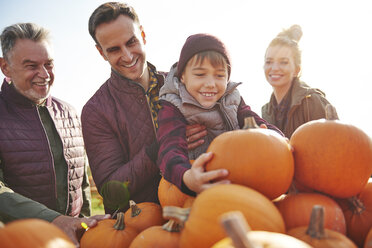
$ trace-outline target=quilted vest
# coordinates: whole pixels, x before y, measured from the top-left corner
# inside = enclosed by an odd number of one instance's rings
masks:
[[[56,210],[56,178],[53,159],[47,136],[41,121],[37,106],[16,91],[13,86],[4,80],[0,94],[0,152],[1,168],[4,174],[4,182],[13,190],[22,195],[45,205],[51,209]],[[60,137],[64,148],[63,152],[68,166],[68,200],[67,213],[61,213],[73,216],[78,216],[80,212],[83,202],[81,187],[84,173],[85,153],[79,117],[71,106],[55,98],[49,97],[46,102],[46,106],[53,121]]]

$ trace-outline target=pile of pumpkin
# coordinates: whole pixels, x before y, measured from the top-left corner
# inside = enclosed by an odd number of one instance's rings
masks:
[[[203,248],[208,247],[221,248],[225,247],[246,248],[271,247],[335,247],[339,248],[346,247],[372,248],[372,181],[369,181],[372,173],[372,139],[358,128],[352,125],[332,120],[320,120],[308,122],[297,129],[289,140],[268,129],[254,128],[254,123],[250,120],[247,124],[248,129],[223,133],[212,142],[208,150],[214,153],[213,159],[205,166],[207,171],[222,168],[228,169],[230,184],[214,186],[193,197],[184,194],[176,187],[163,178],[159,185],[158,193],[160,204],[145,202],[137,204],[130,200],[130,209],[124,213],[119,213],[116,220],[112,219],[100,221],[97,226],[86,231],[81,240],[81,248],[106,247],[154,248],[158,247]]]

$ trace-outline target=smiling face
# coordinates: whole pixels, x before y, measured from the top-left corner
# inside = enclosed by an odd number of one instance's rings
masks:
[[[41,103],[50,95],[50,88],[54,80],[54,69],[51,48],[47,41],[41,41],[37,42],[27,39],[18,39],[12,49],[7,56],[7,59],[2,59],[1,68],[5,76],[11,79],[12,82],[18,92],[32,101],[37,104]]]
[[[144,49],[145,41],[144,34],[142,28],[139,24],[134,22],[131,18],[125,15],[120,15],[116,20],[106,23],[100,24],[96,29],[96,33],[95,35],[99,45],[96,46],[103,58],[108,61],[112,68],[121,75],[127,78],[146,86],[148,82],[148,76],[146,62],[146,54]]]
[[[206,57],[202,60],[199,60],[195,57],[198,55],[194,55],[188,62],[184,70],[180,79],[182,83],[184,83],[187,90],[203,107],[209,107],[216,103],[223,95],[226,90],[228,77],[228,73],[227,66],[220,63],[213,66],[210,61],[208,57]]]
[[[294,78],[298,76],[300,69],[298,66],[296,68],[294,61],[294,57],[291,49],[287,46],[274,45],[276,46],[271,46],[267,49],[265,59],[264,70],[266,78],[272,87],[277,88],[287,88],[289,89]]]

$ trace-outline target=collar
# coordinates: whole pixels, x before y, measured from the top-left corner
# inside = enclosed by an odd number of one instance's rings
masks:
[[[6,81],[8,80],[4,79],[1,89],[1,92],[4,97],[7,101],[12,102],[18,105],[20,105],[26,107],[32,107],[37,105],[32,101],[21,94],[17,91],[12,83]],[[52,101],[52,97],[50,96],[40,105],[45,106],[51,106]]]

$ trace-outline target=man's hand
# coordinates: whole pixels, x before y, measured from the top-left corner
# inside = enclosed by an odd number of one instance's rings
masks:
[[[82,226],[81,224],[82,222],[86,223],[89,228],[94,226],[98,224],[96,223],[101,220],[110,218],[111,217],[108,213],[107,215],[98,215],[87,218],[76,218],[68,216],[60,215],[51,222],[65,232],[67,235],[75,245],[76,247],[80,247],[80,246],[79,242],[85,230]]]
[[[197,193],[199,193],[206,189],[219,184],[229,184],[230,182],[229,180],[223,179],[228,175],[228,171],[225,169],[219,169],[206,172],[204,168],[206,163],[212,159],[213,155],[210,151],[209,153],[205,153],[200,155],[193,163],[191,168],[184,173],[183,178],[184,184],[191,190]]]
[[[188,125],[186,128],[186,138],[188,145],[188,150],[190,150],[194,149],[204,143],[204,139],[202,139],[203,137],[207,135],[206,127],[202,125],[198,124],[194,124],[192,125]]]

